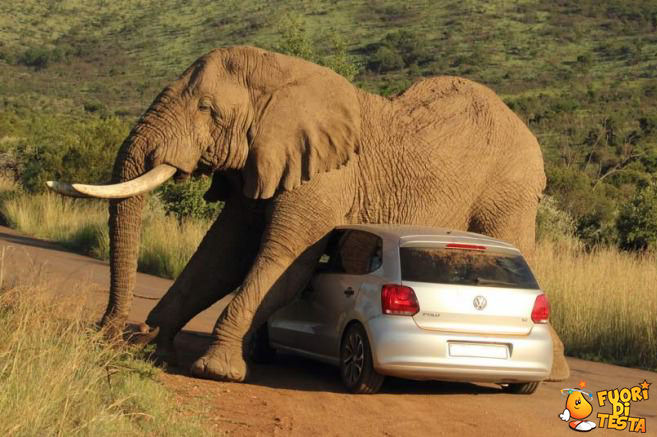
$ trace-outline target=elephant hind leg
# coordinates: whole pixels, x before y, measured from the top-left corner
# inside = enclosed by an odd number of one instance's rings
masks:
[[[503,200],[491,201],[481,204],[470,218],[468,226],[468,231],[484,234],[513,244],[526,256],[531,257],[534,251],[535,241],[535,222],[539,199],[534,193],[520,193],[514,198],[508,198]]]
[[[562,381],[570,377],[570,372],[569,366],[565,358],[565,352],[563,343],[551,324],[549,325],[553,346],[553,363],[550,375],[547,380],[550,381]]]
[[[470,220],[469,231],[480,233],[512,243],[531,261],[533,258],[535,242],[535,219],[539,198],[532,193],[528,193],[521,198],[522,202],[507,202],[490,205],[488,210],[482,210]],[[560,381],[568,378],[570,374],[569,367],[564,354],[564,346],[554,328],[550,324],[550,332],[553,344],[553,363],[551,372],[548,381]]]

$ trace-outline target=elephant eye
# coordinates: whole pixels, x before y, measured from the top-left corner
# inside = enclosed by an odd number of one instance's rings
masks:
[[[204,98],[199,101],[198,110],[204,112],[209,112],[213,110],[211,102],[207,99]]]

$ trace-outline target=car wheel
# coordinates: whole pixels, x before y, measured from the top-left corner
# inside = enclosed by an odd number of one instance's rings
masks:
[[[531,394],[535,392],[539,385],[541,381],[534,381],[536,382],[518,383],[511,383],[503,386],[503,391],[508,393],[521,394]]]
[[[340,355],[340,369],[343,382],[347,389],[353,393],[366,394],[376,393],[380,389],[385,377],[377,373],[374,369],[371,351],[368,339],[365,331],[361,325],[357,324],[353,324],[347,330],[342,340]]]
[[[275,361],[276,357],[276,349],[272,348],[269,343],[267,323],[265,323],[253,334],[251,346],[250,357],[251,361],[257,364],[269,364]]]

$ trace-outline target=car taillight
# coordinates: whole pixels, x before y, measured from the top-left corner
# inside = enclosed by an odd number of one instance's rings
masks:
[[[486,246],[470,244],[454,243],[448,243],[445,247],[449,249],[455,249],[474,250],[486,250]]]
[[[536,298],[531,314],[531,318],[534,323],[547,323],[549,318],[549,312],[550,312],[548,299],[545,294],[539,294]]]
[[[393,315],[401,315],[412,316],[419,312],[419,304],[416,296],[412,288],[396,284],[387,284],[382,287],[381,292],[382,310],[384,314]]]

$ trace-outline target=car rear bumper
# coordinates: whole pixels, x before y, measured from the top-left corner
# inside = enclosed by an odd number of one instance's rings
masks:
[[[477,334],[464,334],[448,332],[425,330],[418,327],[411,317],[382,315],[369,320],[366,327],[371,346],[375,369],[382,374],[420,380],[429,379],[457,381],[505,383],[539,381],[548,377],[552,364],[552,342],[547,325],[534,325],[527,336],[509,336]],[[449,343],[484,346],[505,345],[508,351],[506,358],[497,358],[450,355]]]

